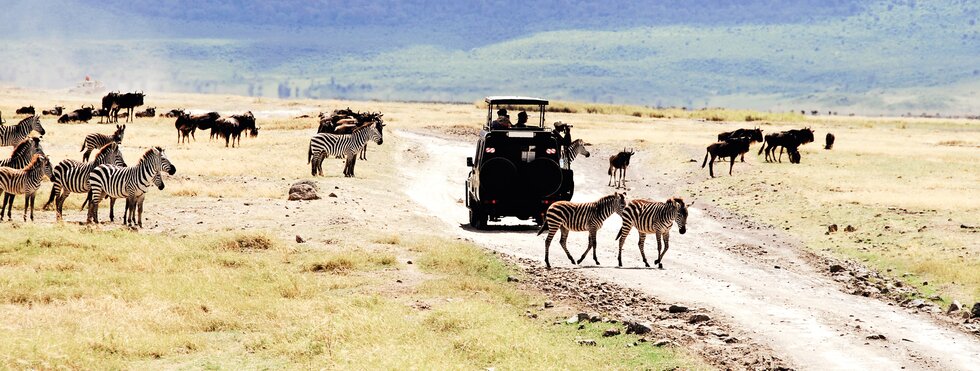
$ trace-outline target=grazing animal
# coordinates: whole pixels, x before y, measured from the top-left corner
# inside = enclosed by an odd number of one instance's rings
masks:
[[[618,188],[625,187],[625,181],[626,171],[630,164],[631,156],[636,153],[631,149],[628,152],[624,147],[624,150],[615,155],[611,156],[609,159],[609,163],[608,174],[610,178],[608,186],[613,186],[614,184]],[[615,183],[614,178],[616,178]]]
[[[835,141],[835,137],[832,133],[828,133],[826,136],[825,145],[824,149],[828,150],[832,150]]]
[[[585,142],[581,139],[575,139],[569,146],[565,147],[565,155],[569,162],[573,161],[579,154],[584,155],[587,159],[591,155],[589,151],[585,148],[586,146]]]
[[[155,112],[156,107],[149,107],[143,111],[137,112],[135,113],[135,117],[140,118],[150,117],[151,118],[156,116],[156,110]]]
[[[110,142],[114,142],[121,145],[125,132],[126,124],[120,125],[116,124],[116,129],[112,135],[108,135],[100,133],[93,133],[89,134],[85,137],[80,151],[84,151],[83,156],[83,161],[88,161],[90,154],[94,149],[101,148]]]
[[[789,157],[791,163],[798,164],[801,162],[801,155],[799,149],[795,149],[787,153]]]
[[[35,115],[35,110],[34,106],[26,106],[18,109],[14,112],[17,114]]]
[[[713,164],[716,158],[730,158],[730,168],[729,175],[732,175],[732,171],[736,158],[740,155],[748,151],[752,139],[745,137],[733,138],[726,141],[718,142],[712,144],[707,147],[705,158],[702,164],[703,169],[707,163],[709,170],[709,174],[713,179]]]
[[[36,192],[39,188],[44,177],[50,177],[52,173],[50,162],[46,156],[41,154],[34,154],[29,164],[22,169],[17,169],[6,167],[0,168],[0,192],[4,192],[4,198],[3,205],[0,209],[0,221],[2,221],[4,209],[6,210],[8,220],[12,220],[11,214],[16,194],[21,194],[25,195],[24,221],[27,220],[28,209],[30,209],[30,219],[34,221],[34,201]]]
[[[808,143],[813,142],[814,138],[812,129],[808,128],[796,129],[777,133],[767,134],[758,154],[762,154],[764,150],[766,153],[766,162],[777,161],[781,162],[783,147],[789,151],[794,151],[801,145]],[[776,156],[775,151],[776,147],[781,147],[780,154],[778,159],[771,159]]]
[[[368,140],[372,140],[378,145],[383,145],[383,131],[384,123],[377,122],[373,125],[367,125],[356,128],[351,134],[341,134],[319,133],[313,136],[310,142],[308,153],[308,162],[311,166],[311,172],[312,176],[323,175],[322,163],[326,156],[342,156],[346,157],[344,172],[345,177],[354,177],[354,168],[358,153],[366,144]]]
[[[161,117],[174,118],[179,117],[180,115],[185,113],[185,110],[181,108],[182,109],[173,109],[165,113],[161,114]]]
[[[229,140],[231,141],[231,146],[235,147],[236,141],[240,145],[241,133],[247,129],[250,137],[256,137],[258,134],[258,127],[256,127],[254,115],[249,111],[244,114],[231,116],[226,118],[220,118],[216,121],[212,130],[212,134],[220,138],[225,139],[227,148]]]
[[[141,91],[137,93],[127,93],[123,94],[115,93],[108,93],[102,100],[103,109],[108,109],[109,117],[114,122],[118,122],[118,114],[121,109],[126,109],[126,114],[127,122],[131,122],[134,108],[143,105],[145,96]]]
[[[87,223],[98,223],[98,208],[101,201],[106,197],[117,198],[123,198],[138,197],[145,193],[150,185],[154,182],[153,178],[163,171],[171,175],[175,174],[176,168],[169,160],[161,147],[153,147],[145,152],[138,162],[134,166],[123,167],[107,164],[97,166],[89,175],[89,208]],[[141,226],[141,216],[138,225]]]
[[[52,109],[48,110],[43,110],[41,114],[46,115],[61,116],[63,113],[64,107],[62,106],[56,106]]]
[[[816,110],[812,110],[811,113],[811,115],[818,115],[818,111]]]
[[[581,264],[591,249],[595,263],[599,264],[596,254],[596,247],[597,243],[596,236],[604,221],[614,213],[622,215],[626,204],[625,193],[616,193],[605,196],[594,202],[582,203],[576,203],[565,201],[558,201],[554,203],[547,209],[544,223],[538,233],[538,235],[548,229],[548,235],[545,241],[545,262],[547,268],[551,268],[549,257],[550,244],[559,229],[562,233],[559,243],[572,264]],[[570,231],[589,231],[589,237],[588,246],[581,258],[576,262],[567,247],[567,238]]]
[[[673,223],[677,223],[680,234],[686,234],[686,222],[688,215],[688,207],[693,206],[694,202],[686,206],[683,199],[675,197],[662,202],[643,199],[631,200],[622,214],[623,224],[617,237],[619,241],[618,264],[622,268],[622,253],[625,240],[632,228],[636,228],[639,235],[638,247],[643,261],[646,267],[650,267],[645,254],[644,245],[647,233],[654,233],[656,236],[658,252],[657,258],[653,264],[658,264],[658,268],[663,269],[662,261],[669,247],[669,233]]]
[[[36,137],[25,139],[14,148],[10,158],[0,159],[0,167],[8,167],[18,169],[24,168],[31,160],[34,154],[44,154],[44,153],[40,145],[40,138]]]
[[[0,127],[0,146],[13,146],[21,142],[28,137],[31,132],[35,131],[44,136],[45,131],[40,121],[40,116],[34,115],[21,120],[18,124],[11,126],[4,126]]]
[[[745,137],[750,138],[750,145],[755,142],[761,142],[764,140],[762,130],[758,128],[752,129],[747,129],[741,128],[734,131],[729,132],[725,132],[718,134],[718,141],[722,142],[727,140],[733,138]],[[745,162],[744,157],[745,153],[741,153],[741,162]]]
[[[118,92],[109,92],[102,98],[101,103],[101,108],[97,116],[109,118],[113,113],[114,105],[116,104],[116,100],[122,95]],[[99,123],[102,123],[101,118]],[[110,118],[109,122],[113,121]]]
[[[182,112],[177,118],[175,122],[175,126],[178,132],[178,143],[185,142],[189,139],[197,140],[194,136],[196,130],[210,130],[214,125],[220,116],[217,112],[210,112],[206,114],[198,115],[192,115]]]
[[[69,159],[63,160],[54,167],[51,179],[52,187],[48,200],[43,207],[46,211],[55,200],[57,221],[62,219],[64,202],[71,193],[87,194],[89,190],[89,175],[95,167],[104,164],[111,164],[122,167],[126,166],[119,148],[119,144],[113,140],[98,148],[92,162],[81,162]],[[112,217],[112,205],[110,205],[110,220]]]
[[[135,227],[135,226],[142,227],[142,219],[143,205],[145,198],[145,193],[142,193],[137,196],[131,196],[126,198],[126,205],[124,213],[124,225]],[[153,184],[160,190],[164,189],[165,185],[162,179],[162,172],[157,172],[152,180]]]
[[[383,123],[383,114],[379,112],[377,113],[368,113],[354,112],[349,107],[346,109],[335,110],[329,116],[322,112],[318,115],[319,119],[319,125],[317,133],[346,134],[350,133],[356,128],[371,124]],[[366,154],[367,146],[361,149],[360,159],[366,160]]]
[[[84,106],[79,109],[74,110],[70,112],[59,117],[58,123],[66,123],[78,121],[87,123],[89,121],[94,117],[95,111],[94,107],[84,107]]]

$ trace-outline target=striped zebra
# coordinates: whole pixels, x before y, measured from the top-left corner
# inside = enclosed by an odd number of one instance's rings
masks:
[[[4,159],[0,159],[0,167],[8,167],[16,169],[20,169],[25,167],[31,161],[34,154],[44,154],[39,142],[41,138],[35,137],[25,139],[18,144],[13,151],[10,158]]]
[[[134,166],[123,167],[107,164],[98,165],[89,175],[89,211],[86,223],[98,223],[98,208],[101,201],[106,197],[117,198],[123,198],[138,197],[144,194],[153,182],[153,178],[163,171],[171,175],[175,174],[176,169],[169,160],[161,147],[153,147],[145,152],[138,162]]]
[[[47,210],[52,202],[56,201],[56,220],[62,220],[64,202],[71,193],[87,194],[89,190],[89,174],[98,166],[104,164],[113,164],[117,166],[126,167],[125,162],[119,149],[119,145],[113,140],[96,150],[93,162],[81,162],[70,159],[65,159],[55,166],[51,177],[52,187],[49,198],[43,208]],[[110,204],[110,215],[112,209]]]
[[[327,156],[342,156],[346,158],[344,173],[345,177],[354,177],[354,167],[358,154],[370,139],[380,146],[383,142],[383,123],[379,121],[372,125],[367,125],[357,128],[350,134],[339,134],[321,133],[314,135],[310,142],[308,153],[308,162],[311,166],[311,174],[323,176],[322,163]]]
[[[686,230],[686,222],[688,215],[688,207],[693,206],[694,202],[687,206],[682,198],[672,198],[664,202],[653,201],[644,199],[632,200],[627,206],[623,214],[623,224],[617,238],[619,242],[619,266],[622,267],[622,252],[624,243],[631,229],[635,227],[640,235],[638,244],[641,256],[646,267],[650,267],[645,256],[644,245],[646,234],[655,232],[658,246],[658,256],[654,263],[663,270],[662,260],[669,248],[669,233],[673,223],[677,223],[680,234],[684,234]],[[661,247],[661,238],[664,243]]]
[[[566,201],[558,201],[551,205],[546,212],[545,221],[538,233],[539,236],[543,231],[548,230],[549,232],[545,242],[545,257],[546,267],[550,269],[549,251],[551,242],[556,232],[560,229],[562,233],[560,240],[560,244],[572,264],[581,264],[591,249],[595,263],[599,264],[596,254],[595,249],[597,243],[596,236],[604,221],[614,213],[622,215],[626,202],[625,193],[616,193],[605,196],[594,202],[584,203],[574,203]],[[570,231],[589,231],[589,245],[582,257],[576,262],[567,248],[567,238]]]
[[[24,222],[27,220],[28,207],[30,210],[30,217],[33,222],[34,218],[34,199],[36,191],[38,190],[44,177],[50,177],[52,172],[50,162],[46,156],[41,154],[34,154],[29,164],[22,169],[17,169],[6,167],[0,168],[0,191],[5,192],[3,205],[0,209],[0,221],[2,221],[4,209],[6,210],[8,220],[12,220],[11,214],[16,194],[25,194]]]
[[[89,134],[84,138],[81,150],[79,151],[84,151],[83,156],[83,162],[88,162],[91,152],[96,149],[102,148],[107,144],[111,142],[116,142],[117,144],[121,144],[125,133],[126,125],[116,125],[116,130],[112,135],[108,135],[99,133],[93,133]]]
[[[577,139],[566,147],[564,149],[565,158],[562,159],[562,166],[565,166],[566,161],[568,165],[579,155],[583,155],[588,158],[592,154],[585,148],[586,146],[585,142],[581,139]]]
[[[0,146],[13,146],[18,144],[28,137],[32,131],[37,131],[40,135],[44,135],[45,131],[40,122],[40,116],[35,115],[21,120],[18,124],[10,126],[0,126]]]
[[[132,196],[127,198],[124,214],[124,224],[128,226],[137,226],[142,227],[142,219],[143,205],[145,198],[145,193],[143,193],[138,196]],[[152,184],[160,190],[164,189],[165,185],[162,179],[162,172],[157,172],[152,179]]]

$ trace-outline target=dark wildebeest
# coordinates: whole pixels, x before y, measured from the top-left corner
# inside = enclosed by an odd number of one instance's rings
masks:
[[[734,138],[745,137],[750,139],[750,145],[755,142],[761,142],[764,140],[762,130],[758,128],[752,129],[746,129],[742,128],[731,132],[725,132],[718,134],[718,141],[721,142]],[[744,157],[745,153],[741,153],[741,162],[745,162]]]
[[[87,122],[93,118],[94,109],[93,105],[89,107],[82,107],[71,112],[67,114],[63,114],[58,120],[58,123],[67,123],[77,121],[83,122]]]
[[[151,118],[156,116],[155,109],[157,107],[149,107],[143,111],[135,113],[135,117],[140,118],[150,117]]]
[[[232,148],[237,143],[240,148],[241,132],[248,130],[249,137],[256,137],[258,134],[258,128],[256,127],[254,115],[249,111],[244,114],[236,115],[232,115],[228,117],[218,119],[215,123],[212,133],[220,138],[225,139],[227,148],[230,140]]]
[[[631,149],[628,152],[624,147],[624,150],[615,155],[609,157],[609,163],[608,174],[610,178],[608,186],[615,186],[618,188],[625,188],[625,179],[626,171],[630,163],[631,156],[636,153]],[[617,180],[614,182],[613,178]]]
[[[194,134],[198,129],[204,130],[208,130],[213,127],[215,122],[221,116],[216,112],[210,112],[206,114],[198,115],[193,115],[183,112],[176,118],[175,127],[178,132],[178,143],[184,142],[188,139],[192,138],[196,141]]]
[[[776,133],[769,134],[765,136],[763,144],[758,154],[766,153],[766,162],[777,161],[781,162],[781,156],[784,147],[788,151],[792,151],[797,149],[801,145],[812,142],[814,139],[812,130],[808,128],[797,129]],[[778,160],[771,160],[771,157],[776,157],[775,151],[775,147],[780,147],[780,154]]]
[[[126,109],[126,114],[127,122],[131,122],[134,108],[143,105],[145,96],[146,95],[141,92],[136,93],[127,93],[123,94],[115,93],[108,93],[103,99],[103,109],[107,108],[108,103],[109,117],[114,122],[118,122],[119,111],[122,109]]]
[[[832,150],[835,141],[835,137],[832,133],[828,133],[826,136],[826,143],[824,149],[828,150]]]
[[[703,169],[707,164],[709,168],[709,174],[713,179],[713,163],[716,158],[730,158],[730,166],[729,175],[732,175],[732,171],[736,157],[748,151],[751,139],[747,137],[740,137],[736,138],[731,138],[726,141],[722,141],[711,144],[706,149],[706,154],[702,166]]]
[[[35,115],[35,110],[34,106],[27,106],[19,108],[14,112],[17,114]]]
[[[102,98],[101,103],[101,109],[96,112],[96,116],[100,117],[100,123],[103,123],[101,117],[109,118],[112,113],[115,102],[121,94],[117,92],[109,92]],[[107,122],[112,122],[111,118]]]
[[[161,114],[161,117],[174,118],[175,118],[179,116],[185,112],[185,110],[181,108],[182,109],[173,109],[165,113]]]
[[[63,114],[64,107],[62,106],[56,106],[52,109],[48,110],[43,110],[42,113],[44,115],[48,115],[59,116]]]
[[[819,112],[816,110],[812,110],[811,113],[811,115],[818,115]]]

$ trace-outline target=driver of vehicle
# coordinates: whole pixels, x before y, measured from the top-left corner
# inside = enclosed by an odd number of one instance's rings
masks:
[[[512,126],[506,109],[501,109],[497,111],[498,118],[491,123],[491,129],[508,129]]]
[[[526,124],[528,120],[528,115],[526,111],[522,111],[520,112],[519,112],[517,121],[514,125],[514,127],[521,128],[526,127]]]

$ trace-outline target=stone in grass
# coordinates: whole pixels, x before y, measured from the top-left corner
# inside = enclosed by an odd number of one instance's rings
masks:
[[[621,330],[618,328],[610,328],[606,330],[605,330],[602,335],[604,337],[609,337],[616,336],[621,334]]]
[[[952,313],[958,311],[961,307],[962,309],[962,304],[956,300],[953,300],[948,309],[947,313]]]
[[[689,319],[688,322],[693,324],[703,322],[709,321],[710,319],[711,318],[707,315],[703,314],[694,314],[696,315],[692,315]]]
[[[688,311],[688,307],[682,305],[678,305],[674,304],[669,306],[668,311],[670,313],[681,313],[686,312]]]
[[[652,324],[635,321],[629,321],[624,323],[626,326],[626,334],[632,334],[643,335],[652,332]]]

